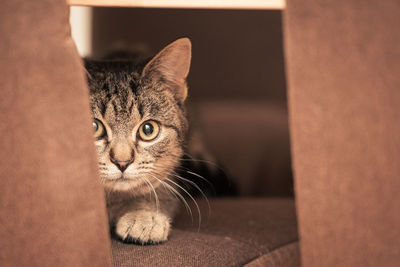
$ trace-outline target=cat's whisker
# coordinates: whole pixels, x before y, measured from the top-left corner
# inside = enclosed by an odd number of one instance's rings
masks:
[[[147,178],[143,177],[143,178],[147,184],[151,186],[152,190],[154,192],[155,198],[156,206],[157,214],[159,211],[159,201],[158,196],[154,187],[152,184]]]
[[[169,191],[175,198],[179,198],[182,202],[184,205],[187,212],[189,213],[192,223],[193,225],[193,214],[191,209],[189,205],[185,199],[177,190],[167,183],[166,182],[162,182],[162,185],[169,190]]]
[[[185,206],[186,210],[190,215],[193,224],[193,214],[191,209],[189,205],[183,196],[172,186],[158,178],[151,174],[148,174],[151,176],[161,183],[164,187],[168,189],[170,193],[176,197],[180,197],[179,198]]]
[[[186,170],[185,172],[195,176],[206,182],[211,188],[212,191],[215,196],[216,194],[216,190],[213,184],[203,176],[199,174],[192,171]]]
[[[206,163],[212,165],[224,173],[225,173],[225,170],[218,165],[217,163],[207,160],[201,159],[197,159],[193,157],[189,154],[187,153],[185,153],[183,154],[190,158],[187,159],[181,158],[180,161],[186,161],[199,162]]]
[[[181,166],[179,166],[175,168],[186,172],[187,173],[191,174],[197,177],[206,182],[211,186],[213,186],[211,182],[206,178],[203,176],[192,171],[189,170],[191,169]]]
[[[198,178],[204,181],[208,184],[211,189],[213,193],[213,195],[216,195],[216,190],[214,186],[208,179],[201,175],[192,171],[189,171],[191,170],[187,168],[182,166],[180,166],[176,167],[177,170],[186,172],[187,173],[197,177]]]
[[[156,168],[148,166],[140,166],[142,167],[137,167],[136,170],[144,170],[142,169],[146,170],[148,169],[151,170],[156,170]]]
[[[208,218],[210,217],[211,211],[211,207],[208,199],[206,195],[203,191],[197,184],[192,181],[185,178],[175,173],[169,173],[171,174],[176,177],[176,178],[188,183],[195,187],[201,194],[207,203],[208,207]]]
[[[200,231],[201,222],[202,218],[201,217],[201,213],[200,208],[194,197],[184,188],[172,180],[168,178],[166,178],[166,180],[172,183],[176,186],[178,187],[186,193],[191,199],[194,203],[197,209],[199,217],[199,224],[198,231]]]
[[[149,198],[151,201],[151,193],[152,189],[149,185],[145,178],[143,177],[139,177],[140,179],[144,181],[149,190],[150,194],[148,195],[150,196]]]
[[[211,161],[201,159],[189,158],[182,158],[178,160],[183,161],[199,162],[206,163],[212,165],[222,171],[224,171],[219,165]]]
[[[150,187],[149,182],[152,183],[147,179],[146,179],[142,176],[147,175],[150,173],[142,172],[138,172],[135,177],[137,177],[143,181],[144,181],[149,190],[149,199],[151,202],[152,194],[153,189],[154,188]]]

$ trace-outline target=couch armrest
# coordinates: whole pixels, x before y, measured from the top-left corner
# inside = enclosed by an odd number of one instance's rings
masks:
[[[7,1],[3,3],[0,12],[0,87],[1,91],[0,102],[0,213],[0,261],[2,266],[111,266],[110,245],[103,193],[98,177],[94,147],[92,143],[91,123],[88,96],[80,60],[71,38],[68,20],[68,8],[64,1]]]
[[[400,259],[400,178],[400,113],[399,109],[400,97],[400,33],[397,27],[400,23],[400,4],[397,0],[377,1],[341,1],[289,0],[285,13],[285,32],[290,124],[302,258],[304,266],[398,266]]]

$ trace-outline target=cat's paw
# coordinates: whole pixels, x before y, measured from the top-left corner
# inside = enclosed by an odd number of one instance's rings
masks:
[[[115,232],[123,241],[144,244],[155,244],[160,243],[166,241],[169,233],[170,227],[170,218],[163,214],[159,212],[142,210],[130,212],[122,216],[117,222]]]

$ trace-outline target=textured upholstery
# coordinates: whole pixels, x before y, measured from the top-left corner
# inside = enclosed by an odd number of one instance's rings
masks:
[[[400,33],[398,28],[400,24],[400,2],[396,0],[378,1],[359,1],[289,0],[285,16],[285,34],[289,97],[290,127],[302,257],[303,266],[400,266],[400,164],[400,89]]]
[[[262,266],[263,262],[269,264],[263,266],[299,266],[300,260],[298,250],[296,218],[293,199],[267,199],[263,198],[255,199],[241,198],[243,199],[220,199],[211,201],[211,212],[209,217],[207,206],[204,202],[200,202],[201,211],[203,215],[201,227],[199,231],[197,217],[192,221],[184,209],[174,222],[174,228],[167,243],[159,245],[141,246],[126,244],[113,240],[112,245],[113,257],[115,266],[135,266],[139,265],[148,266],[242,266],[246,264],[253,266]],[[196,210],[192,204],[193,213],[196,214]]]
[[[0,266],[111,266],[111,258],[103,191],[97,180],[97,167],[92,138],[88,98],[81,63],[70,35],[68,20],[68,9],[64,1],[40,0],[35,1],[3,1],[0,10],[0,133],[0,206],[1,210],[0,223]]]

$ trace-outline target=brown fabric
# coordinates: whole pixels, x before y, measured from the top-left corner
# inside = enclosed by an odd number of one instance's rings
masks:
[[[141,246],[129,244],[125,244],[115,240],[112,241],[112,249],[115,266],[238,266],[242,266],[271,251],[276,251],[288,244],[297,243],[297,230],[293,199],[243,199],[218,199],[211,201],[211,215],[207,216],[207,207],[203,201],[200,206],[203,216],[203,222],[199,231],[196,217],[193,222],[183,208],[181,213],[174,222],[174,228],[167,243],[154,246]],[[270,262],[278,262],[284,259],[272,257]],[[295,255],[283,253],[286,255],[295,259]]]
[[[71,39],[68,21],[68,9],[64,1],[43,0],[39,1],[4,1],[0,9],[0,130],[1,134],[0,167],[0,261],[2,266],[110,266],[110,251],[103,193],[97,174],[97,168],[92,136],[87,92],[78,54]]]
[[[400,34],[398,27],[400,23],[400,2],[396,0],[378,1],[356,1],[288,0],[285,16],[286,53],[288,76],[290,121],[301,244],[303,266],[397,266],[400,262],[400,163],[400,113],[399,109],[400,97]]]
[[[300,267],[300,257],[299,244],[296,242],[279,248],[256,259],[245,266],[248,267],[266,267],[264,266],[273,267]]]

